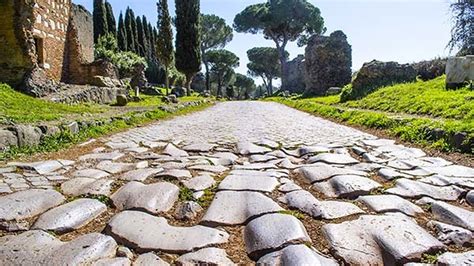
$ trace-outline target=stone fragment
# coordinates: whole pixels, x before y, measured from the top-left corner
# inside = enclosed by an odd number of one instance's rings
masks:
[[[139,182],[133,181],[128,183],[112,195],[111,199],[115,207],[120,210],[126,210],[131,209],[142,210],[154,214],[156,214],[170,210],[178,199],[179,195],[179,188],[175,185],[171,183],[163,182],[146,185]]]
[[[112,186],[113,180],[103,179],[98,180],[90,178],[75,178],[69,180],[65,182],[61,185],[61,190],[64,194],[72,196],[89,195],[103,195],[107,196],[110,195]]]
[[[365,177],[353,175],[339,175],[332,178],[327,181],[322,182],[313,184],[312,187],[322,193],[328,197],[350,198],[354,198],[363,195],[367,195],[373,190],[377,188],[381,187],[381,185],[371,179]]]
[[[364,213],[360,208],[353,204],[348,202],[332,201],[320,201],[315,198],[312,194],[307,191],[301,190],[288,193],[281,199],[290,207],[301,211],[308,214],[314,218],[335,219],[355,214]]]
[[[222,244],[228,241],[229,235],[225,232],[216,229],[198,225],[190,227],[180,227],[170,226],[165,218],[157,217],[138,211],[123,211],[113,217],[107,226],[106,232],[125,245],[140,251],[159,251],[171,253],[181,254],[212,245]]]
[[[18,146],[18,139],[14,133],[15,132],[13,132],[9,130],[0,130],[0,150],[5,150],[11,147]]]
[[[410,216],[415,216],[416,214],[423,213],[423,210],[419,207],[411,202],[398,196],[394,195],[372,195],[368,196],[362,196],[357,199],[366,205],[371,209],[376,212],[380,213],[381,212],[400,212]]]
[[[189,156],[187,152],[178,148],[172,144],[168,144],[162,152],[162,154],[165,154],[174,157],[185,157]]]
[[[191,178],[192,178],[191,172],[189,170],[177,169],[166,169],[166,170],[161,172],[154,176],[157,178],[171,178],[175,179],[180,180]]]
[[[235,265],[227,256],[226,250],[210,247],[212,248],[207,248],[201,249],[195,252],[185,254],[179,257],[176,262],[179,265]]]
[[[331,164],[347,165],[359,163],[359,161],[355,159],[348,155],[342,154],[325,153],[314,156],[308,159],[308,163],[312,163],[321,162]]]
[[[436,231],[438,235],[438,239],[445,244],[449,245],[450,244],[454,244],[458,246],[470,245],[473,241],[473,233],[469,230],[459,227],[443,223],[436,221],[430,221],[427,225]]]
[[[283,159],[279,164],[278,162],[278,166],[281,168],[294,170],[292,169],[295,169],[299,167],[299,166],[295,164],[293,164],[291,160],[287,158]]]
[[[324,153],[328,153],[331,151],[327,146],[319,145],[315,145],[311,146],[303,146],[297,149],[300,157],[302,156],[309,155]]]
[[[239,142],[237,145],[237,150],[239,154],[244,155],[260,154],[264,154],[268,152],[272,152],[270,151],[272,150],[266,147],[259,146],[250,142]]]
[[[394,187],[385,191],[388,193],[395,194],[403,197],[414,198],[420,198],[426,196],[436,199],[443,200],[447,200],[451,201],[456,200],[461,196],[464,191],[460,188],[453,186],[440,187],[431,185],[421,182],[413,180],[407,179],[398,179],[396,182]]]
[[[474,190],[472,190],[468,192],[466,196],[466,201],[469,205],[474,206]]]
[[[257,171],[255,170],[234,170],[229,173],[231,175],[237,175],[252,176],[257,177],[266,176],[279,178],[284,177],[288,177],[288,173],[284,172],[281,170],[276,171],[276,170]]]
[[[93,263],[92,262],[92,266],[130,266],[131,264],[131,262],[129,258],[117,257],[119,258],[106,258],[98,260]]]
[[[313,248],[311,248],[305,245],[300,244],[298,245],[291,245],[282,249],[268,254],[262,257],[257,261],[257,265],[311,265],[332,266],[336,266],[340,264],[335,260],[327,257],[318,252]]]
[[[453,225],[468,229],[474,232],[474,212],[463,208],[459,207],[440,201],[436,201],[431,204],[431,211],[433,215],[434,219]]]
[[[406,174],[401,173],[396,171],[396,170],[389,168],[382,168],[378,170],[378,175],[386,180],[390,181],[395,179],[402,178],[412,178],[412,177]]]
[[[260,146],[264,146],[272,149],[276,149],[280,147],[280,145],[279,143],[272,140],[266,139],[262,139],[255,143],[256,144]]]
[[[212,150],[215,146],[211,144],[205,143],[197,143],[195,144],[191,144],[184,147],[183,146],[183,150],[190,152],[208,152]]]
[[[304,177],[308,182],[312,183],[326,180],[337,175],[355,175],[366,176],[367,173],[360,171],[343,168],[340,168],[325,164],[318,164],[316,165],[312,165],[303,167],[297,170],[296,172]]]
[[[157,174],[163,171],[165,169],[159,168],[144,168],[142,169],[138,169],[127,172],[121,175],[118,179],[128,181],[144,181],[148,178],[153,177]]]
[[[294,183],[292,182],[287,182],[289,183],[285,183],[278,188],[278,191],[285,193],[291,192],[294,191],[301,190],[302,188]]]
[[[360,140],[362,141],[360,142],[366,146],[376,147],[385,146],[390,146],[395,144],[395,142],[394,140],[386,139],[369,139],[365,140]]]
[[[221,190],[246,191],[272,192],[279,184],[278,180],[273,177],[264,176],[260,177],[256,177],[240,175],[229,175],[219,184],[218,189]]]
[[[184,186],[194,191],[200,191],[205,190],[215,185],[217,183],[216,182],[213,177],[212,177],[208,175],[201,175],[188,180],[186,180],[182,182]]]
[[[232,153],[228,152],[218,152],[220,153],[216,153],[209,155],[210,157],[217,158],[220,165],[224,165],[225,166],[229,165],[233,165],[238,158],[238,156]]]
[[[215,196],[210,206],[202,219],[202,224],[214,226],[215,225],[240,225],[245,223],[250,219],[268,213],[277,212],[283,210],[278,204],[268,197],[258,192],[236,191],[219,191]]]
[[[117,256],[120,257],[125,257],[129,259],[133,259],[134,255],[132,251],[128,248],[124,246],[119,246],[117,250]]]
[[[13,221],[11,220],[19,221],[33,217],[59,205],[65,201],[65,197],[58,192],[54,190],[31,189],[6,195],[0,197],[0,221]]]
[[[110,141],[104,144],[111,149],[116,150],[121,150],[131,148],[135,148],[140,146],[137,143],[129,141],[125,142],[114,142]]]
[[[152,253],[147,253],[139,256],[138,257],[133,264],[133,266],[167,266],[170,264],[168,263]]]
[[[41,229],[47,231],[52,231],[58,233],[65,233],[82,227],[90,222],[107,210],[107,206],[99,201],[92,199],[79,199],[50,210],[42,214],[37,220],[31,229]]]
[[[355,220],[345,222],[338,224],[327,224],[323,226],[323,231],[335,256],[340,257],[346,264],[353,265],[389,265],[402,264],[412,261],[420,260],[423,254],[427,252],[435,252],[444,248],[444,245],[418,225],[409,217],[401,215],[364,215]]]
[[[252,260],[257,260],[264,255],[269,252],[277,250],[286,245],[311,242],[311,240],[306,231],[305,227],[298,219],[291,215],[281,214],[268,214],[250,221],[244,229],[244,239],[247,253]]]
[[[84,155],[80,157],[79,158],[80,161],[91,160],[103,161],[104,160],[114,161],[119,159],[123,157],[124,155],[123,153],[115,152],[116,151],[109,153],[95,153]]]
[[[275,157],[270,155],[264,154],[266,155],[255,154],[250,156],[250,162],[253,163],[264,163],[273,160],[278,159]]]
[[[369,163],[385,164],[386,163],[389,161],[389,158],[388,158],[382,154],[377,154],[373,152],[367,152],[369,153],[364,153],[362,156],[365,161]]]
[[[192,170],[208,172],[212,173],[219,174],[227,170],[228,170],[228,168],[221,165],[196,165],[194,166],[188,167],[188,169]]]
[[[72,176],[75,177],[81,177],[97,179],[104,178],[109,176],[109,173],[106,172],[101,170],[95,169],[85,169],[83,170],[79,170],[72,173]]]
[[[459,177],[470,178],[474,178],[474,168],[458,165],[448,165],[450,166],[438,167],[424,167],[425,170],[435,174],[437,174],[450,177]]]
[[[433,175],[431,176],[425,177],[418,180],[419,181],[424,183],[431,184],[437,186],[445,186],[454,185],[462,187],[466,187],[472,189],[474,189],[474,178],[451,177],[449,177],[438,175]]]
[[[136,168],[136,165],[129,163],[117,163],[110,161],[102,161],[95,167],[98,169],[102,170],[111,174],[116,174],[132,170]]]
[[[472,249],[471,251],[467,251],[462,253],[457,253],[447,252],[438,257],[437,261],[437,265],[448,266],[473,265],[474,263],[474,252]]]
[[[233,169],[236,170],[264,170],[273,169],[277,169],[277,167],[275,164],[269,163],[250,163],[252,164],[236,165],[235,165]]]
[[[197,217],[198,213],[202,211],[203,211],[203,209],[198,203],[191,201],[187,201],[182,203],[177,207],[175,215],[176,218],[182,220],[191,220]]]
[[[57,160],[49,160],[51,161],[34,162],[36,163],[27,164],[23,164],[17,165],[17,167],[25,169],[31,169],[35,171],[39,174],[42,175],[50,173],[60,169],[64,166]]]

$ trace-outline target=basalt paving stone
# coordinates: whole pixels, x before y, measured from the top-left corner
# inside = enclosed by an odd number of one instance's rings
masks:
[[[360,142],[366,146],[377,147],[383,146],[394,145],[395,143],[395,141],[394,140],[384,139],[368,139],[366,140],[361,140]]]
[[[170,264],[160,258],[156,255],[150,252],[151,253],[147,253],[139,255],[137,259],[134,261],[132,265],[135,266],[167,266]]]
[[[201,224],[214,226],[221,225],[239,225],[244,224],[254,217],[260,216],[267,213],[271,213],[284,210],[279,205],[270,198],[258,192],[236,191],[221,191],[216,193],[213,201],[202,219]]]
[[[169,225],[165,218],[153,216],[139,211],[123,211],[112,218],[108,224],[106,230],[107,234],[111,235],[119,242],[140,252],[145,251],[161,251],[176,254],[181,254],[202,248],[225,243],[228,241],[229,236],[226,232],[216,229],[198,225],[190,227],[177,227]]]
[[[389,160],[390,162],[390,158],[374,153],[364,153],[362,157],[366,162],[371,163],[383,164],[388,162]]]
[[[280,145],[279,143],[272,140],[266,139],[262,139],[254,143],[260,146],[264,146],[273,149],[277,149]]]
[[[118,179],[128,181],[144,181],[149,178],[152,177],[156,176],[156,175],[165,170],[162,168],[145,168],[143,169],[138,169],[127,172],[119,176]]]
[[[371,209],[376,212],[380,213],[381,212],[401,212],[407,215],[411,216],[415,216],[416,214],[423,213],[423,210],[419,207],[411,202],[398,196],[394,195],[372,195],[368,196],[362,196],[357,199],[366,205]]]
[[[268,253],[275,251],[289,244],[310,243],[311,239],[308,235],[304,226],[298,219],[291,215],[281,214],[267,214],[250,221],[246,226],[244,230],[244,239],[247,253],[250,258],[254,260],[257,260]]]
[[[103,161],[96,165],[96,169],[102,170],[111,174],[116,174],[131,170],[136,169],[136,165],[131,163],[116,163],[109,161]]]
[[[474,264],[474,250],[470,250],[472,251],[461,252],[463,253],[457,253],[447,252],[439,256],[437,260],[437,265],[449,266],[472,265]]]
[[[133,142],[109,142],[105,143],[106,146],[114,150],[124,149],[131,148],[139,147],[139,145],[137,143]]]
[[[32,227],[32,229],[40,229],[57,233],[64,233],[72,231],[86,225],[107,210],[107,206],[99,201],[92,199],[78,199],[50,210],[44,213],[40,216]]]
[[[290,159],[286,158],[284,159],[277,165],[281,168],[292,170],[301,167],[295,164],[293,164],[293,163]]]
[[[263,170],[276,169],[278,168],[275,164],[269,163],[252,163],[248,164],[240,165],[236,165],[232,168],[235,170],[258,170],[256,171]]]
[[[431,211],[433,215],[434,219],[453,225],[468,229],[474,232],[474,212],[463,208],[459,207],[440,201],[436,201],[431,204]]]
[[[432,175],[435,173],[426,170],[418,167],[411,170],[401,170],[400,172],[413,176],[415,176],[419,178]]]
[[[230,173],[230,175],[241,175],[258,177],[262,176],[266,176],[279,178],[284,177],[288,177],[288,174],[279,171],[271,170],[264,171],[248,170],[232,170]]]
[[[454,244],[458,246],[462,246],[466,245],[466,246],[474,242],[473,235],[472,231],[459,227],[443,223],[436,221],[428,221],[427,226],[433,229],[437,232],[437,236],[439,240],[445,244]]]
[[[384,179],[389,181],[400,178],[413,178],[413,177],[406,174],[401,173],[391,168],[381,168],[377,173],[378,175]]]
[[[320,145],[314,145],[312,146],[303,146],[299,148],[298,147],[298,152],[299,156],[304,156],[310,154],[328,153],[332,150],[326,146]]]
[[[209,172],[217,174],[219,174],[228,170],[228,168],[221,165],[197,165],[193,166],[187,168],[191,170],[192,170]]]
[[[91,266],[130,266],[131,264],[131,263],[130,259],[123,257],[118,257],[116,258],[106,258],[95,261]]]
[[[310,158],[309,158],[307,162],[309,163],[324,162],[322,163],[334,164],[347,165],[356,164],[360,162],[348,155],[343,154],[323,153]]]
[[[157,154],[153,152],[144,152],[142,153],[134,154],[133,157],[139,160],[155,160],[165,158],[170,158],[170,156],[166,155]]]
[[[403,160],[392,160],[387,163],[387,166],[398,170],[411,170],[417,167],[417,166],[412,164],[407,161]]]
[[[46,232],[37,230],[33,230],[17,235],[11,235],[0,238],[0,265],[89,265],[98,260],[105,258],[110,258],[115,256],[117,245],[113,238],[97,233],[93,233],[81,236],[69,242],[62,242]]]
[[[391,265],[407,263],[407,262],[420,260],[423,254],[429,252],[435,252],[444,248],[444,245],[418,225],[410,218],[399,215],[365,215],[360,217],[356,220],[344,222],[339,224],[327,224],[323,226],[323,231],[335,256],[342,258],[345,263],[352,265]]]
[[[250,158],[250,162],[253,163],[264,163],[278,158],[270,155],[261,155],[257,154],[255,155],[251,155]]]
[[[335,167],[330,165],[319,163],[320,164],[309,165],[299,168],[296,172],[306,179],[308,182],[312,183],[326,180],[337,175],[353,175],[366,176],[367,174],[366,172],[344,168]]]
[[[186,180],[182,182],[184,186],[194,191],[201,191],[209,188],[215,185],[217,183],[216,182],[213,177],[212,177],[208,175],[201,175],[188,180]]]
[[[439,186],[445,186],[454,185],[462,187],[466,187],[472,189],[474,189],[474,178],[451,177],[449,177],[438,175],[432,175],[434,176],[430,176],[419,179],[418,181],[425,183],[434,185]]]
[[[130,209],[141,210],[155,214],[156,214],[170,210],[178,199],[179,195],[179,187],[171,183],[163,182],[146,185],[140,182],[132,181],[122,187],[110,197],[115,207],[120,210]]]
[[[179,257],[176,261],[177,265],[235,265],[227,256],[227,254],[224,249],[212,248],[207,248],[201,249],[195,252],[185,254]]]
[[[56,171],[66,166],[59,161],[57,160],[48,160],[50,161],[45,161],[30,163],[10,163],[7,165],[12,165],[17,167],[21,169],[32,170],[36,171],[37,173],[42,175]],[[63,161],[66,162],[68,161]]]
[[[0,197],[0,221],[5,222],[16,222],[33,217],[59,205],[67,199],[58,192],[54,190],[31,189],[6,195]]]
[[[361,195],[367,195],[373,190],[382,186],[377,182],[365,177],[353,175],[340,175],[332,178],[327,181],[322,182],[313,184],[312,188],[322,193],[328,197],[350,198],[354,198]]]
[[[238,158],[238,156],[230,152],[217,152],[219,153],[210,154],[209,157],[211,157],[219,159],[219,163],[222,165],[232,165]]]
[[[110,196],[113,180],[105,179],[100,179],[98,180],[90,178],[73,178],[61,184],[61,190],[64,194],[72,196],[89,195],[87,194],[94,195],[101,195]]]
[[[350,215],[364,213],[360,208],[353,204],[348,202],[332,201],[320,201],[315,198],[312,194],[307,191],[301,190],[290,192],[280,199],[290,207],[301,211],[308,214],[314,218],[333,219],[341,218]]]
[[[190,152],[208,152],[212,150],[212,149],[216,146],[211,144],[205,143],[199,143],[195,144],[191,144],[184,147],[183,146],[183,150]]]
[[[90,160],[95,160],[100,161],[107,160],[114,161],[119,159],[123,157],[124,155],[123,153],[117,152],[113,152],[109,153],[96,153],[84,155],[79,157],[80,162],[81,161]]]
[[[218,189],[219,190],[247,191],[272,192],[279,184],[278,180],[273,177],[263,176],[259,177],[239,175],[229,175],[219,184]]]
[[[282,249],[268,254],[262,257],[257,261],[257,265],[307,265],[336,266],[340,264],[337,261],[331,258],[324,256],[314,249],[309,247],[305,245],[291,245]]]
[[[109,173],[106,172],[101,170],[95,169],[82,169],[84,170],[79,170],[72,173],[72,176],[75,177],[83,177],[97,179],[104,178],[109,176]]]
[[[268,152],[271,152],[271,149],[266,147],[260,146],[257,145],[250,142],[239,142],[237,145],[237,150],[239,154],[244,155],[260,154],[264,154]]]
[[[173,178],[178,180],[189,179],[187,178],[192,178],[191,172],[189,170],[179,169],[166,169],[166,170],[159,173],[154,177],[159,178]]]
[[[423,169],[429,172],[433,173],[450,177],[459,177],[470,178],[474,178],[474,168],[467,167],[458,165],[449,165],[451,166],[437,167],[423,167]]]
[[[187,152],[178,148],[174,145],[172,144],[168,144],[162,152],[163,154],[168,155],[174,157],[185,157],[189,156]]]
[[[469,191],[466,195],[466,201],[469,205],[474,206],[474,190]]]
[[[465,191],[459,187],[453,186],[449,186],[441,187],[428,184],[421,182],[408,179],[398,179],[396,182],[394,187],[385,191],[388,193],[395,194],[403,197],[414,198],[420,198],[424,196],[427,196],[435,199],[453,201],[458,199]]]
[[[388,157],[400,159],[407,159],[418,158],[426,156],[426,153],[419,149],[415,148],[410,148],[397,145],[398,146],[378,147],[375,151],[380,151],[387,155]]]
[[[285,193],[291,192],[294,191],[301,190],[302,188],[296,184],[292,182],[289,182],[285,183],[279,187],[278,186],[278,191]],[[281,183],[281,180],[280,181]]]

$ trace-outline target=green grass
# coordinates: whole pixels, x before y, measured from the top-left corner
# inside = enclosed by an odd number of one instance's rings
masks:
[[[445,90],[445,75],[428,81],[419,81],[411,83],[399,84],[382,88],[357,101],[349,101],[341,106],[354,108],[375,110],[389,112],[431,116],[441,118],[470,120],[474,119],[474,91],[470,90],[466,87],[458,90]]]
[[[95,105],[88,104],[74,105],[70,105],[55,103],[31,97],[23,94],[14,90],[9,86],[4,84],[0,84],[0,119],[3,119],[15,122],[33,122],[58,120],[66,115],[92,113],[90,114],[105,112],[105,108]]]
[[[126,106],[133,107],[147,107],[160,106],[165,104],[161,101],[163,96],[156,96],[146,95],[142,94],[141,96],[140,94],[141,101],[139,102],[131,102]],[[181,102],[186,102],[197,101],[203,99],[202,97],[196,96],[187,96],[179,98],[180,103]]]

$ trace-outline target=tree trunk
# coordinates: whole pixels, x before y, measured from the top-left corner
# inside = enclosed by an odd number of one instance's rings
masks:
[[[166,95],[169,96],[169,86],[170,88],[169,83],[170,83],[169,78],[169,71],[168,66],[165,66],[165,83]]]
[[[287,60],[285,52],[285,46],[287,45],[284,45],[280,47],[277,47],[277,50],[279,54],[279,58],[281,66],[281,89],[282,91],[287,90]]]
[[[191,85],[194,75],[195,74],[187,74],[186,77],[186,94],[187,96],[191,96]]]
[[[217,97],[222,97],[222,85],[221,76],[222,75],[218,74],[218,84],[217,93]]]
[[[269,96],[272,96],[273,94],[273,80],[274,79],[270,78],[268,84],[269,82]]]

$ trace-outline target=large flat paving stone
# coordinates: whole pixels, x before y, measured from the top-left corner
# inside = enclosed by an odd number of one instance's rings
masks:
[[[252,218],[263,214],[281,211],[283,210],[278,204],[268,197],[258,192],[236,191],[219,191],[215,196],[210,206],[202,219],[202,224],[211,225],[240,225],[245,223]]]
[[[432,220],[427,223],[427,227],[428,226],[437,232],[437,238],[445,244],[454,244],[460,247],[465,246],[469,246],[474,240],[472,231],[459,227]]]
[[[228,170],[228,168],[221,165],[196,165],[188,167],[188,169],[192,170],[208,172],[218,174],[222,173]]]
[[[149,178],[154,176],[163,171],[163,169],[161,168],[144,168],[142,169],[138,169],[134,170],[124,173],[118,177],[118,179],[128,181],[144,181]]]
[[[165,218],[157,217],[138,211],[123,211],[112,218],[108,224],[106,230],[108,234],[113,236],[117,241],[129,247],[142,251],[161,251],[171,253],[183,254],[197,249],[225,243],[228,241],[229,236],[227,233],[220,230],[199,225],[191,227],[180,227],[170,226]]]
[[[422,167],[426,170],[433,173],[441,175],[455,177],[474,178],[474,168],[458,165],[448,165],[450,166],[436,167]]]
[[[451,201],[456,200],[461,196],[464,190],[458,187],[454,186],[448,186],[442,187],[436,186],[413,180],[407,179],[400,179],[396,181],[396,182],[394,187],[385,191],[388,193],[395,194],[403,197],[414,198],[420,198],[426,196],[436,199],[443,200],[447,200]]]
[[[332,258],[327,257],[321,254],[314,249],[309,247],[305,245],[299,244],[301,245],[291,245],[282,249],[268,254],[260,258],[257,262],[258,265],[309,265],[332,266],[336,266],[340,264]]]
[[[269,162],[267,163],[253,163],[241,165],[235,165],[233,168],[233,169],[238,170],[254,170],[258,171],[271,169],[275,169],[279,168],[274,164]]]
[[[470,250],[472,251],[468,251],[461,253],[457,253],[447,252],[439,256],[437,260],[437,265],[449,266],[472,265],[474,264],[474,250]]]
[[[117,152],[113,152],[109,153],[94,153],[81,156],[79,158],[80,161],[91,160],[103,161],[104,160],[114,161],[119,159],[123,157],[124,155],[123,153]]]
[[[0,238],[0,265],[87,265],[104,258],[110,258],[115,256],[117,245],[113,238],[98,233],[94,233],[81,236],[69,242],[62,242],[46,232],[37,230],[33,230],[17,235],[11,235]]]
[[[227,256],[227,254],[224,249],[212,248],[207,248],[201,249],[195,252],[185,254],[179,257],[176,261],[177,265],[235,265]]]
[[[123,257],[119,257],[115,258],[106,258],[98,260],[92,263],[92,266],[130,266],[131,264],[131,262],[129,258]]]
[[[357,199],[366,205],[371,209],[376,212],[380,213],[385,212],[400,212],[410,216],[414,216],[417,214],[423,213],[423,209],[411,202],[398,196],[394,195],[372,195],[368,196],[362,196]]]
[[[190,171],[189,170],[179,169],[168,169],[166,170],[161,172],[156,175],[156,178],[172,178],[178,180],[182,180],[192,178],[192,175]]]
[[[73,172],[72,175],[74,177],[81,177],[97,179],[108,177],[110,174],[104,171],[97,169],[83,169]]]
[[[8,165],[13,166],[15,166],[21,169],[32,170],[36,171],[37,173],[41,175],[50,173],[58,170],[66,166],[59,161],[57,160],[47,160],[49,161],[44,161],[29,163],[15,163],[17,162],[8,163]]]
[[[463,208],[459,207],[440,201],[436,201],[431,204],[431,211],[435,219],[446,223],[468,229],[474,232],[474,212]]]
[[[209,175],[201,175],[188,180],[186,180],[182,182],[184,186],[194,191],[200,191],[205,190],[215,185],[216,183],[215,179]]]
[[[279,184],[278,180],[274,177],[265,176],[257,177],[253,176],[235,175],[229,175],[219,184],[218,189],[221,190],[246,191],[272,192]]]
[[[268,214],[255,219],[248,223],[244,230],[244,239],[247,253],[251,259],[256,260],[268,253],[279,249],[288,244],[306,243],[311,242],[311,240],[306,231],[305,227],[298,219],[291,215],[281,214]]]
[[[61,184],[61,191],[66,195],[72,196],[89,195],[102,195],[109,196],[111,192],[112,186],[114,181],[109,179],[101,179],[97,180],[92,178],[75,178],[67,181]]]
[[[111,174],[116,174],[132,170],[136,168],[135,164],[129,163],[123,163],[108,161],[101,161],[100,163],[96,165],[96,169],[102,170]]]
[[[312,157],[308,159],[308,163],[312,163],[321,162],[330,164],[345,165],[357,164],[359,161],[346,154],[327,153],[323,153]]]
[[[419,181],[424,183],[431,184],[437,186],[445,186],[454,185],[471,189],[474,189],[474,178],[452,177],[448,177],[440,175],[433,175],[431,176],[425,177],[418,180]]]
[[[314,218],[335,219],[355,214],[365,213],[360,208],[353,204],[348,202],[332,201],[320,201],[315,198],[310,192],[302,190],[292,192],[288,193],[281,199],[290,207],[296,209],[308,214]]]
[[[137,259],[134,261],[133,266],[167,266],[170,264],[160,258],[156,255],[150,252],[151,253],[147,253],[139,255]]]
[[[171,183],[163,182],[146,185],[140,182],[132,181],[121,188],[111,196],[114,206],[120,210],[131,209],[141,210],[155,214],[170,210],[178,199],[179,195],[179,187]]]
[[[174,145],[172,144],[168,144],[162,152],[162,154],[168,155],[174,157],[186,157],[190,155],[185,151],[178,148]]]
[[[212,149],[216,146],[208,143],[195,143],[193,144],[188,145],[184,147],[183,146],[183,150],[190,152],[208,152],[212,150]]]
[[[41,229],[47,231],[52,231],[58,233],[64,233],[72,231],[81,227],[87,224],[103,213],[107,210],[107,206],[99,201],[94,199],[78,199],[50,210],[44,213],[40,216],[32,227],[32,229]]]
[[[271,149],[266,147],[260,146],[257,145],[250,142],[239,142],[237,145],[237,150],[239,154],[244,155],[263,154],[270,152],[271,152]]]
[[[61,204],[66,200],[65,197],[58,192],[54,190],[31,189],[10,194],[0,197],[0,221],[6,222],[11,221],[18,221],[30,218],[42,213]]]
[[[314,164],[316,165],[311,165],[303,167],[297,170],[297,173],[304,177],[307,181],[311,183],[323,181],[328,179],[337,175],[353,175],[366,176],[367,174],[366,172],[360,171],[344,168],[335,167],[330,165],[324,164]]]
[[[444,248],[444,245],[418,225],[410,218],[399,215],[363,215],[356,220],[335,224],[327,224],[323,226],[323,231],[335,256],[342,258],[345,263],[352,265],[391,265],[407,263],[407,262],[421,259],[423,253],[430,252],[435,252]]]
[[[366,177],[359,176],[353,175],[340,175],[332,178],[327,181],[322,182],[313,184],[312,187],[322,193],[328,197],[353,198],[357,197],[357,196],[369,194],[373,190],[377,188],[381,187],[381,185],[375,181]]]

